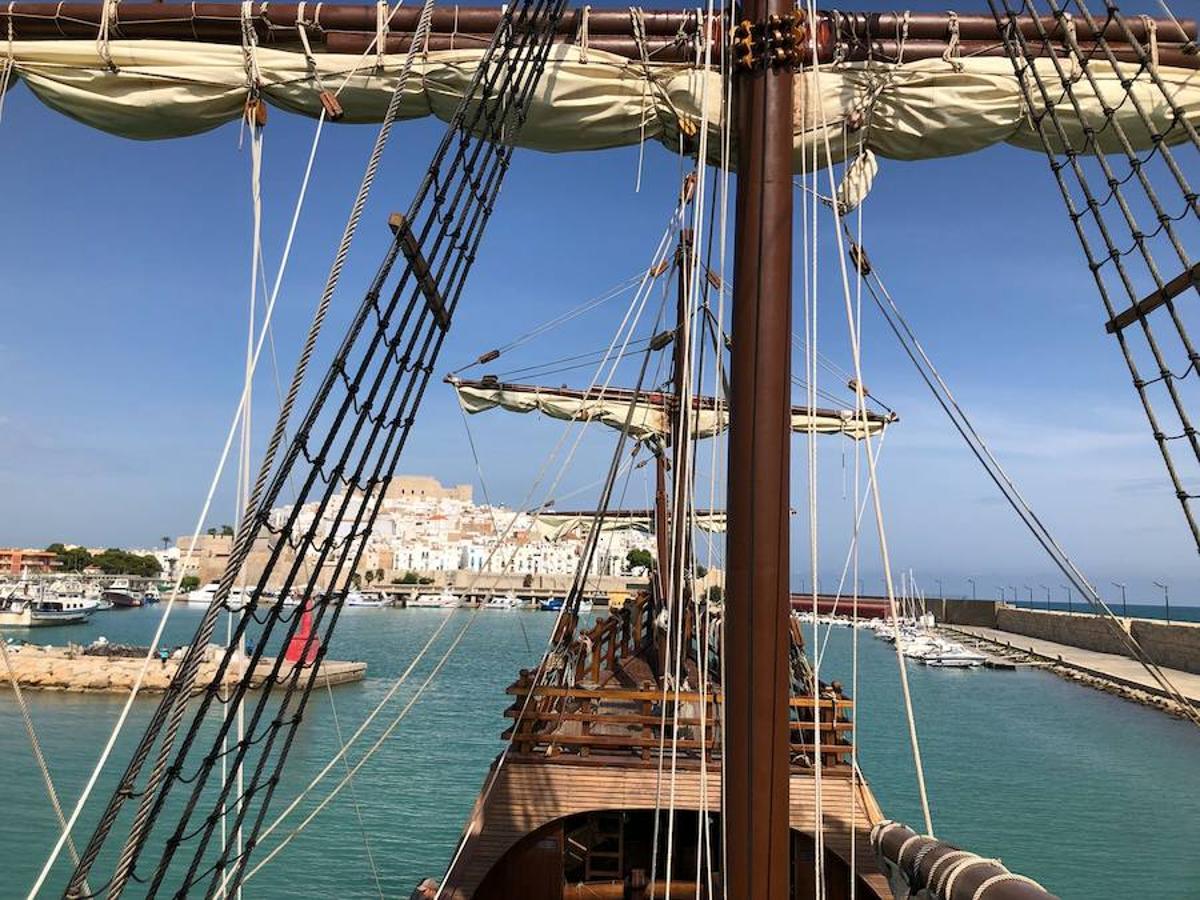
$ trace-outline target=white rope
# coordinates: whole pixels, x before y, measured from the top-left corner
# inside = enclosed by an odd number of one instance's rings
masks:
[[[854,388],[858,413],[862,424],[869,471],[869,482],[874,508],[879,546],[893,626],[897,639],[899,636],[899,619],[896,607],[894,585],[883,513],[875,450],[867,424],[866,397],[862,372],[861,336],[850,292],[841,222],[841,214],[836,205],[831,208],[835,219],[835,230],[843,295],[854,366]],[[932,837],[934,833],[906,665],[899,640],[895,647],[902,690],[905,702],[905,712],[926,833]],[[824,107],[821,108],[827,169],[831,192],[836,190],[831,148],[824,116]],[[814,70],[815,88],[820,91],[820,67]],[[903,22],[904,37],[907,38],[908,16],[906,11]],[[810,16],[816,12],[810,0]],[[811,44],[815,54],[815,34]]]
[[[817,900],[822,900],[826,895],[825,849],[823,794],[823,767],[821,713],[819,592],[819,557],[818,450],[815,418],[810,417],[807,428],[808,499],[810,572],[812,595],[812,685],[814,830],[814,889]],[[816,408],[819,371],[818,367],[819,307],[819,207],[815,189],[819,175],[815,147],[811,158],[803,153],[801,182],[810,170],[813,192],[809,202],[802,204],[802,219],[804,255],[803,282],[807,402],[810,408]],[[815,4],[808,0],[808,21],[817,22]],[[810,49],[816,59],[816,30],[811,28]],[[814,78],[819,78],[819,69],[814,71]]]
[[[1000,861],[996,859],[989,859],[976,856],[961,860],[948,870],[943,894],[948,897],[952,895],[953,886],[961,874],[971,868],[981,865],[1000,865]]]
[[[127,700],[71,815],[29,895],[30,900],[40,891],[92,792],[126,722],[133,703],[138,695],[151,662],[156,655],[168,620],[175,606],[188,564],[194,556],[199,537],[206,521],[246,405],[249,399],[244,387],[230,424],[220,456],[186,550],[181,559],[178,574]],[[287,266],[311,177],[325,119],[323,112],[318,120],[292,218],[284,250],[264,317],[263,328],[254,351],[253,371],[257,369],[265,337],[268,333],[283,277]]]
[[[0,650],[15,698],[22,717],[35,759],[39,768],[48,797],[61,827],[65,827],[66,819],[39,740],[36,733],[24,694],[21,688],[7,648],[7,639],[0,635]],[[77,867],[80,859],[73,839],[68,839],[69,856]],[[92,890],[85,879],[82,885],[86,893],[91,894]]]
[[[579,24],[577,32],[577,42],[579,49],[579,60],[581,64],[588,64],[589,39],[590,41],[589,27],[591,4],[586,4],[579,8]]]
[[[390,9],[387,0],[377,0],[376,7],[376,32],[375,43],[376,61],[375,65],[377,72],[382,73],[385,68],[386,42],[389,33]]]
[[[3,122],[3,112],[5,99],[9,85],[9,80],[16,70],[14,47],[14,35],[13,14],[14,0],[9,0],[7,7],[7,31],[6,54],[0,65],[0,122]]]
[[[279,826],[299,805],[308,794],[327,776],[329,772],[357,741],[404,683],[451,620],[448,616],[434,632],[405,671],[393,684],[387,693],[375,707],[350,738],[327,764],[261,834],[258,839],[259,843],[276,830]],[[634,332],[640,312],[630,321],[635,309],[639,306],[644,309],[645,303],[644,291],[650,279],[650,269],[642,275],[643,281],[641,286],[610,345],[605,357],[592,381],[591,390],[599,380],[600,376],[611,357],[622,333],[626,333],[625,341],[627,345]],[[530,499],[541,484],[554,457],[557,456],[570,433],[572,423],[568,422],[564,426],[561,436],[542,470],[530,490],[526,501]],[[572,461],[584,435],[581,431],[574,445],[570,448],[565,461],[549,490],[551,494],[556,490]],[[468,590],[472,587],[489,567],[490,562],[499,550],[503,540],[516,524],[516,517],[513,517],[506,531],[495,544],[487,559]],[[655,257],[656,262],[660,259],[676,226],[674,222],[668,227],[661,240],[660,245]],[[374,752],[374,748],[367,752],[348,776],[356,772],[361,766]],[[407,712],[407,706],[388,728],[393,730]],[[304,824],[290,834],[292,838],[315,817],[315,813],[306,819]],[[603,386],[606,390],[615,372],[615,361]],[[473,615],[455,641],[456,643],[474,620]],[[513,562],[514,557],[504,562],[505,571]],[[535,522],[541,514],[543,507],[539,507],[538,511],[534,516]],[[256,866],[252,873],[257,871],[268,860],[265,860]],[[318,809],[323,809],[325,804],[333,797],[331,795]],[[521,508],[529,506],[528,502],[522,502]],[[560,610],[559,619],[563,615]],[[506,756],[508,748],[504,749]],[[451,868],[455,865],[452,860]],[[499,772],[498,766],[495,773]],[[484,792],[489,790],[490,786]]]
[[[111,32],[117,19],[117,8],[120,0],[102,0],[100,21],[95,44],[98,55],[110,71],[115,73],[119,70],[112,60],[109,44]],[[11,22],[11,5],[10,7],[10,24]]]
[[[964,66],[961,60],[960,43],[960,28],[959,17],[956,11],[951,10],[947,12],[948,17],[949,39],[941,58],[950,65],[955,72],[963,72]]]
[[[617,355],[601,390],[607,390],[616,369],[616,364],[632,336],[644,310],[648,296],[646,289],[654,272],[664,257],[680,225],[682,210],[676,210],[653,256],[653,264],[647,269],[634,301],[641,298],[635,315],[632,305],[628,311],[610,345],[609,353],[605,357],[610,356],[621,334],[628,328],[621,354]],[[480,795],[480,804],[486,802],[497,782],[509,755],[512,745],[511,740],[504,748]],[[444,887],[465,850],[469,833],[464,830],[435,898],[440,898]],[[548,655],[544,655],[534,675],[532,683],[536,689],[547,670]],[[514,722],[519,723],[525,714],[535,691],[530,689]],[[565,603],[556,616],[555,623],[550,632],[551,636],[558,633],[560,624],[566,609]],[[580,429],[579,435],[571,452],[572,457],[586,430]],[[599,379],[597,375],[588,389],[589,394],[594,388]],[[604,368],[603,363],[599,372]]]
[[[1004,872],[991,876],[979,885],[972,896],[972,900],[983,900],[983,896],[986,891],[996,884],[1014,881],[1029,884],[1037,888],[1042,889],[1042,885],[1036,881],[1026,876],[1011,872]]]

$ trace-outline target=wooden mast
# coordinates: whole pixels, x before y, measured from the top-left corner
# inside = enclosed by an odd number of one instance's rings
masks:
[[[728,896],[783,900],[789,896],[789,683],[788,662],[791,273],[792,229],[793,56],[782,39],[793,38],[792,5],[784,0],[747,0],[735,39],[743,41],[743,52],[734,57],[738,72],[734,99],[738,149],[727,495],[728,512],[724,714],[726,731],[724,824]]]

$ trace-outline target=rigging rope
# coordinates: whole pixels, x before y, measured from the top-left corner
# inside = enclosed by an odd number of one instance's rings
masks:
[[[1114,632],[1162,689],[1196,725],[1200,725],[1200,713],[1187,697],[1183,695],[1166,674],[1146,653],[1134,637],[1120,625],[1117,617],[1030,506],[973,425],[936,368],[884,284],[876,269],[872,265],[865,280],[868,291],[920,375],[971,451],[1021,520],[1066,578],[1113,627]],[[858,249],[858,259],[866,261],[864,251]]]
[[[874,509],[878,542],[893,625],[898,638],[899,620],[896,606],[893,577],[882,505],[881,490],[878,478],[877,455],[867,424],[866,395],[862,370],[861,324],[851,294],[843,246],[844,223],[840,207],[836,203],[830,207],[835,221],[834,233],[837,242],[841,284],[852,354],[854,375],[853,385],[858,413],[863,427],[863,439],[868,465],[868,481]],[[898,640],[896,651],[909,740],[926,832],[930,837],[934,834],[923,764],[907,670]],[[833,159],[828,129],[824,120],[825,110],[821,107],[825,154],[831,194],[836,192],[833,168]],[[816,593],[814,585],[814,635],[816,626]],[[908,16],[906,11],[903,26],[907,38]],[[812,200],[815,218],[817,200],[815,196]],[[819,67],[816,72],[819,81]]]
[[[3,658],[5,667],[31,746],[32,751],[44,784],[47,794],[60,826],[65,829],[66,819],[39,740],[37,736],[25,697],[21,688],[8,651],[8,640],[0,634],[0,654]],[[68,837],[68,850],[73,863],[78,864],[79,857],[74,841]],[[90,892],[90,888],[85,882],[84,889]]]
[[[504,16],[492,43],[413,203],[331,369],[265,496],[251,498],[254,514],[247,517],[216,598],[222,604],[259,528],[265,523],[280,486],[301,453],[313,465],[299,499],[304,500],[320,475],[327,488],[317,513],[329,508],[345,474],[352,487],[335,506],[334,535],[349,513],[353,519],[347,539],[318,541],[311,531],[304,533],[298,560],[303,563],[310,549],[316,553],[318,576],[331,554],[333,603],[323,602],[315,609],[314,627],[320,636],[326,613],[333,606],[315,661],[319,664],[341,609],[342,583],[357,565],[388,480],[394,470],[476,250],[511,155],[511,142],[493,142],[521,124],[532,87],[544,67],[549,33],[561,13],[562,4],[530,2]],[[215,866],[200,870],[215,823],[211,817],[194,833],[187,827],[212,767],[212,752],[186,780],[194,787],[148,887],[150,896],[156,894],[180,845],[199,837],[183,882],[185,890],[213,871],[212,890],[222,866],[236,862],[231,884],[239,883],[318,672],[315,664],[300,689],[300,665],[281,678],[282,658],[275,658],[250,722],[248,739],[238,745],[234,765],[240,765],[249,747],[265,740],[252,778],[234,828],[240,828],[252,804],[258,811],[247,839],[247,851],[235,859],[222,852]],[[162,741],[123,855],[135,860],[173,785],[186,779],[180,772],[214,696],[206,690],[169,770],[167,765],[185,709],[186,696],[214,621],[206,614],[170,694],[163,700],[94,838],[81,870],[91,866],[155,741]],[[231,697],[217,741],[228,732],[230,711],[239,707],[283,606],[282,598],[269,609],[263,635]],[[380,294],[409,235],[416,238],[416,253],[433,264],[415,275],[411,257],[388,303],[380,305]],[[307,443],[330,394],[340,383],[346,389],[327,436],[314,457]],[[261,735],[255,732],[276,682],[286,684],[279,710]],[[340,425],[349,417],[355,422],[330,471],[323,470]],[[287,542],[278,541],[257,585],[255,599],[260,596]],[[254,615],[253,601],[238,624],[239,638]],[[295,562],[282,583],[286,595],[299,571]],[[494,102],[469,105],[481,87]],[[293,638],[300,617],[294,615],[283,639]],[[217,667],[218,680],[229,666],[228,652]],[[363,329],[373,316],[379,324],[373,335]],[[404,311],[393,334],[391,320],[398,308]],[[265,484],[271,468],[264,464],[258,484]],[[371,414],[378,397],[384,402],[380,415]],[[352,371],[347,365],[359,351],[363,356]],[[442,321],[430,291],[438,291]],[[285,527],[290,534],[300,502]],[[123,879],[109,890],[115,897],[123,887]],[[227,802],[227,788],[218,796],[217,805]],[[408,285],[408,307],[399,302]],[[375,356],[386,339],[385,357]],[[304,597],[313,592],[314,580],[310,579]],[[360,403],[359,387],[370,387]]]
[[[1049,32],[1034,0],[1020,0],[1017,8],[1030,12],[1036,31],[1035,47],[1016,25],[1018,13],[1010,0],[988,0],[1025,101],[1108,317],[1107,329],[1115,337],[1196,546],[1200,547],[1200,527],[1192,508],[1200,478],[1200,439],[1179,382],[1196,373],[1200,358],[1174,299],[1192,289],[1200,292],[1200,272],[1185,247],[1178,227],[1200,219],[1200,203],[1175,154],[1200,150],[1200,135],[1158,73],[1155,31],[1149,31],[1150,48],[1138,41],[1114,1],[1106,0],[1104,22],[1098,23],[1084,0],[1046,0],[1055,25]],[[1064,123],[1064,115],[1082,120],[1082,104],[1076,93],[1077,83],[1099,92],[1096,67],[1115,72],[1121,80],[1119,96],[1106,78],[1102,126],[1089,126],[1079,121]],[[1128,106],[1134,110],[1153,147],[1141,158],[1116,113]],[[1185,200],[1181,212],[1167,211],[1150,179],[1157,168]],[[1166,347],[1153,330],[1152,313],[1162,307],[1178,342],[1175,350]],[[1070,6],[1095,34],[1095,46],[1085,53],[1078,45]],[[1137,64],[1120,64],[1106,35],[1116,31],[1137,57]],[[1177,260],[1182,272],[1174,277],[1161,271],[1155,250]],[[1184,473],[1172,452],[1171,442],[1184,443],[1190,451]],[[1104,183],[1098,191],[1091,186],[1086,157],[1090,156]],[[1154,405],[1155,396],[1168,401],[1170,424],[1164,425]],[[1051,87],[1036,61],[1048,56],[1054,74]],[[1156,377],[1143,377],[1138,356],[1148,356]],[[1141,189],[1141,195],[1128,200],[1122,187],[1133,182]],[[1138,215],[1148,203],[1154,222],[1143,224]],[[1065,64],[1052,37],[1061,34],[1065,47]],[[1187,365],[1178,374],[1170,359],[1182,357]],[[1123,157],[1124,166],[1118,173],[1109,157]],[[1121,249],[1117,234],[1128,237],[1129,247]],[[1170,148],[1168,138],[1180,140],[1176,151]],[[1077,202],[1072,183],[1084,200]],[[1199,160],[1191,152],[1191,168]]]

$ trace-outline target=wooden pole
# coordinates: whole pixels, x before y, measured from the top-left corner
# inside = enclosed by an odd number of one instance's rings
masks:
[[[789,65],[757,65],[738,73],[734,96],[738,151],[731,364],[728,481],[728,563],[725,650],[726,703],[725,829],[728,896],[761,900],[785,900],[789,895],[789,785],[788,678],[790,395],[791,321],[793,74]],[[742,14],[751,23],[765,23],[770,15],[787,16],[793,8],[786,0],[748,0]]]

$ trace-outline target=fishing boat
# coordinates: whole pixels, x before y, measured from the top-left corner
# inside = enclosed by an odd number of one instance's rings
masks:
[[[996,847],[970,853],[935,837],[923,779],[920,831],[887,820],[856,757],[856,698],[821,676],[819,655],[790,609],[791,442],[850,441],[875,469],[874,442],[898,421],[865,386],[851,284],[880,294],[878,307],[986,470],[996,465],[915,340],[846,218],[866,202],[880,159],[929,159],[1005,142],[1046,153],[1103,298],[1111,334],[1147,328],[1200,280],[1180,240],[1141,293],[1122,265],[1199,213],[1172,153],[1200,147],[1195,22],[1126,16],[1111,2],[1099,22],[1086,10],[989,0],[990,14],[818,12],[773,0],[750,0],[736,11],[570,10],[559,0],[519,0],[497,9],[270,4],[12,3],[1,12],[12,70],[50,107],[103,130],[141,139],[187,136],[240,118],[258,166],[269,105],[331,121],[382,121],[379,148],[398,119],[439,114],[449,125],[409,206],[389,217],[387,250],[299,426],[284,403],[219,587],[70,877],[65,896],[141,894],[228,896],[264,865],[268,813],[339,612],[375,518],[432,377],[515,149],[594,151],[656,139],[677,153],[685,177],[662,244],[651,252],[615,348],[641,364],[631,383],[612,388],[613,369],[576,388],[450,374],[450,384],[467,415],[497,408],[605,427],[618,433],[569,593],[546,603],[556,617],[545,653],[509,684],[503,750],[492,762],[448,867],[434,859],[418,896],[453,898],[725,897],[746,900],[822,897],[1047,900],[1050,891],[999,863]],[[837,245],[852,373],[848,405],[818,406],[815,346],[805,345],[804,403],[792,403],[794,178],[805,186],[804,266],[817,266],[819,220]],[[608,518],[620,518],[617,484],[636,448],[655,476],[655,563],[648,587],[586,628],[581,623]],[[197,685],[195,674],[231,588],[259,539],[270,547],[250,595],[261,600],[269,583],[314,599],[299,617],[278,603],[246,605],[218,659],[240,664],[236,687]],[[697,580],[697,444],[724,441],[724,583],[702,592]],[[299,389],[379,161],[374,152],[293,381]],[[1164,212],[1150,187],[1155,226],[1138,228],[1120,191],[1146,185],[1151,155],[1184,211]],[[1166,442],[1195,431],[1176,397],[1181,429],[1163,429],[1146,409],[1190,528],[1200,536]],[[676,303],[649,328],[639,318],[650,284]],[[1042,542],[1080,593],[1102,603],[1054,541]],[[893,630],[900,616],[881,515],[879,540]],[[310,499],[337,511],[333,529],[323,531],[299,514]],[[922,772],[900,641],[896,641],[912,754]],[[998,474],[993,479],[1030,530],[1044,528]],[[805,322],[816,322],[816,271],[804,270]],[[302,486],[281,520],[270,516],[294,474]],[[1104,168],[1099,202],[1081,159],[1092,155]],[[453,593],[421,594],[411,606],[458,606]],[[253,620],[263,637],[245,658],[236,645]],[[268,638],[288,640],[288,659],[263,660]],[[1125,216],[1122,247],[1113,240],[1103,216]],[[505,353],[493,346],[476,360],[485,367]],[[1107,169],[1109,155],[1129,167],[1120,178]],[[1125,353],[1139,396],[1148,387]],[[723,274],[726,240],[732,249],[732,279]],[[1200,458],[1196,440],[1174,444]]]
[[[140,608],[145,604],[145,597],[143,593],[132,589],[128,579],[118,578],[111,582],[102,594],[102,598],[114,607],[119,609]]]
[[[86,622],[99,607],[97,601],[87,600],[81,596],[57,595],[50,595],[32,602],[29,627],[42,627],[80,624]]]

